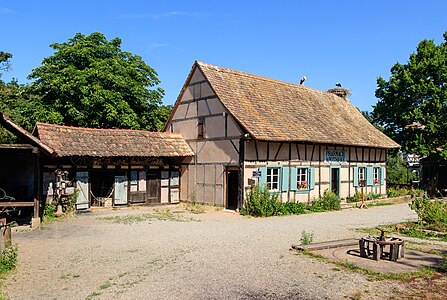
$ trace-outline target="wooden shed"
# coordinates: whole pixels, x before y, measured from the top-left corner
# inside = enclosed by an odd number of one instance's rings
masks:
[[[194,159],[183,165],[184,171],[181,182],[186,188],[182,189],[181,198],[235,209],[243,206],[247,192],[253,184],[268,185],[271,191],[279,193],[281,201],[307,202],[322,195],[325,190],[331,190],[343,198],[351,197],[364,186],[364,192],[386,195],[386,175],[385,166],[387,149],[398,148],[398,144],[371,125],[339,89],[331,90],[335,93],[316,90],[302,85],[285,82],[216,66],[196,61],[193,66],[180,93],[164,131],[181,133],[194,151]]]
[[[179,199],[180,187],[181,165],[186,163],[193,157],[193,151],[179,133],[152,132],[141,130],[113,129],[98,129],[64,126],[42,123],[37,123],[33,133],[40,141],[55,151],[51,158],[44,158],[42,164],[44,196],[51,197],[55,183],[55,170],[66,171],[68,178],[74,179],[76,187],[80,191],[77,202],[77,209],[84,209],[94,206],[163,203],[177,203]]]

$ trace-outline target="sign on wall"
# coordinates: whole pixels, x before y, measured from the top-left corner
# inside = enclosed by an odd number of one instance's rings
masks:
[[[327,162],[346,162],[346,152],[343,150],[325,150],[324,155],[324,161]]]

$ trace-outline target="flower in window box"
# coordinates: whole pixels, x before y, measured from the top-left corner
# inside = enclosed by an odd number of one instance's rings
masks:
[[[298,189],[303,190],[303,189],[307,189],[307,181],[299,181],[297,182],[298,186]]]
[[[374,184],[380,184],[380,179],[375,179],[374,182]]]

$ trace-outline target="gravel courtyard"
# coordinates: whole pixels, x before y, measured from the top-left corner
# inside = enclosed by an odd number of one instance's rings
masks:
[[[247,218],[228,211],[211,211],[201,214],[191,214],[174,205],[168,208],[173,214],[166,220],[150,217],[162,215],[152,208],[144,207],[96,211],[78,214],[75,218],[44,224],[43,229],[14,233],[13,241],[19,245],[19,264],[16,272],[8,277],[2,286],[10,299],[345,299],[349,299],[361,294],[364,299],[387,299],[391,291],[399,291],[400,287],[397,282],[383,281],[370,282],[363,275],[337,268],[332,265],[290,251],[290,245],[298,243],[303,230],[314,234],[314,242],[362,236],[351,229],[361,227],[370,227],[382,224],[416,219],[416,214],[408,208],[408,203],[390,206],[372,207],[366,210],[352,209],[342,211],[294,216],[266,218]]]

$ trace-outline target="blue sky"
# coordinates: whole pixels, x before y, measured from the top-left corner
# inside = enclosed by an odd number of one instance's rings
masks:
[[[7,81],[14,77],[24,84],[31,70],[39,65],[43,58],[53,53],[49,44],[65,42],[78,32],[86,34],[96,31],[103,33],[109,40],[115,37],[122,38],[122,49],[142,56],[146,63],[158,72],[162,87],[166,92],[164,103],[172,104],[177,97],[194,61],[198,60],[217,65],[290,82],[298,82],[302,75],[307,75],[306,85],[317,89],[326,90],[333,87],[337,81],[352,91],[351,101],[362,110],[368,110],[378,101],[375,97],[376,79],[379,75],[388,78],[390,69],[395,62],[405,63],[421,39],[434,39],[437,44],[443,41],[442,35],[447,29],[447,1],[440,0],[414,1],[380,1],[241,1],[148,1],[94,1],[46,1],[0,0],[0,49],[14,54],[11,71],[3,75],[2,79]]]

